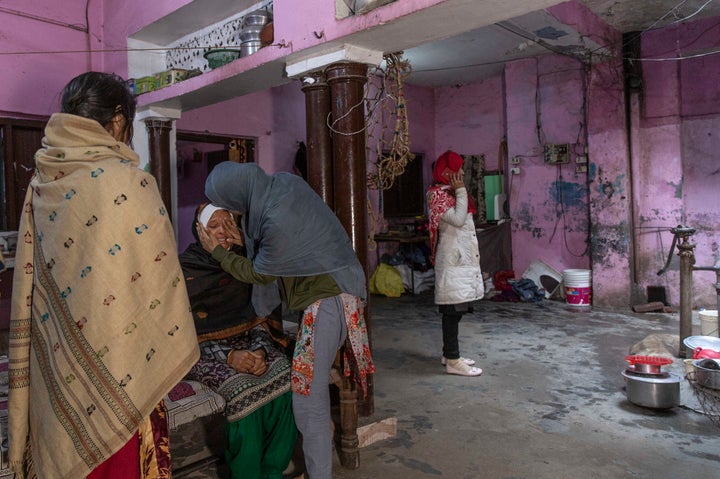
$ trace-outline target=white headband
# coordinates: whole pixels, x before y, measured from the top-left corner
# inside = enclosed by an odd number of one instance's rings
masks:
[[[198,219],[201,224],[205,227],[207,227],[207,224],[212,216],[215,212],[220,210],[224,210],[224,208],[220,208],[212,204],[208,204],[203,209],[200,214]]]

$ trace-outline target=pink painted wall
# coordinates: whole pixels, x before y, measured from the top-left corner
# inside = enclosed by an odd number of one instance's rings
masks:
[[[625,121],[624,80],[621,62],[607,62],[608,58],[620,58],[618,51],[622,43],[621,35],[583,5],[574,0],[550,7],[547,11],[565,24],[572,25],[590,39],[605,47],[607,57],[594,59],[590,72],[584,79],[585,124],[587,141],[588,167],[587,183],[588,187],[589,237],[588,252],[592,257],[577,258],[566,267],[591,268],[592,274],[593,305],[624,308],[631,304],[644,302],[644,298],[633,300],[638,297],[636,284],[633,279],[632,232],[633,228],[630,165]]]
[[[261,154],[260,159],[261,165],[273,171],[280,171],[293,172],[293,168],[295,157],[300,141],[306,142],[305,97],[301,89],[301,81],[292,82],[272,89],[272,128],[268,130],[272,146],[272,153],[267,157]]]
[[[638,293],[633,276],[633,203],[623,93],[620,65],[616,63],[594,65],[589,79],[588,94],[588,122],[589,186],[591,221],[592,281],[594,304],[605,307],[625,308],[632,304],[647,302],[644,293]]]
[[[642,54],[646,57],[669,60],[642,63],[643,83],[638,126],[632,133],[639,138],[641,158],[637,176],[638,204],[639,282],[643,285],[665,285],[674,304],[679,302],[679,263],[675,249],[670,271],[662,278],[656,275],[668,254],[672,236],[668,229],[681,224],[698,230],[691,240],[695,245],[696,267],[720,264],[720,211],[718,207],[720,172],[717,131],[720,126],[720,89],[717,80],[720,69],[720,59],[715,55],[701,56],[720,45],[720,20],[706,19],[648,32],[642,37]],[[707,271],[693,273],[694,291],[693,307],[716,308],[715,273]],[[673,61],[678,55],[699,57],[680,61]]]
[[[436,145],[437,141],[436,122],[437,113],[436,108],[435,89],[410,85],[405,85],[404,90],[408,101],[407,105],[411,147],[411,151],[423,154],[425,162],[424,163],[423,174],[425,189],[429,186],[432,180],[430,164],[435,160],[437,149]]]
[[[192,0],[166,0],[150,2],[66,1],[60,2],[53,0],[3,0],[0,22],[3,26],[1,52],[9,54],[0,55],[0,80],[4,94],[0,96],[0,114],[16,117],[34,115],[46,116],[58,110],[59,104],[59,93],[68,81],[77,75],[89,70],[115,72],[123,77],[127,76],[126,38],[141,28]]]
[[[503,80],[501,76],[496,76],[485,81],[465,86],[437,88],[435,93],[436,115],[434,127],[436,136],[436,148],[433,155],[428,158],[428,172],[430,172],[430,163],[446,150],[452,150],[462,154],[473,155],[484,154],[486,158],[486,170],[497,170],[499,144],[505,134],[505,122],[503,104]]]
[[[60,91],[70,79],[88,69],[90,56],[85,52],[88,48],[88,34],[71,27],[71,25],[85,26],[84,4],[80,2],[65,3],[52,1],[32,2],[14,0],[1,2],[5,11],[0,12],[0,22],[3,26],[0,51],[7,54],[0,55],[0,83],[4,92],[0,97],[0,112],[7,116],[38,115],[47,115],[58,110]]]
[[[513,236],[513,266],[517,277],[521,275],[534,259],[541,260],[559,271],[569,268],[590,269],[590,260],[588,244],[590,223],[586,173],[576,173],[575,158],[585,153],[584,68],[577,60],[555,55],[545,55],[535,59],[512,62],[506,66],[505,75],[508,150],[509,158],[520,157],[520,173],[509,176],[509,202]],[[570,163],[553,165],[544,162],[544,147],[545,143],[570,145]]]

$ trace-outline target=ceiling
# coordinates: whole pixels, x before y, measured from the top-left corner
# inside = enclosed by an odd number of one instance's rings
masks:
[[[584,57],[588,51],[599,52],[604,46],[593,43],[570,27],[559,22],[544,10],[539,10],[448,38],[439,40],[404,50],[404,56],[412,65],[412,73],[406,82],[413,84],[433,87],[444,86],[458,86],[483,80],[502,71],[505,62],[555,51]],[[720,16],[720,0],[578,0],[611,26],[623,33],[643,31],[666,26],[675,22]]]
[[[209,82],[189,80],[186,89],[180,92],[160,90],[141,97],[141,105],[187,110],[231,99],[260,89],[281,85],[337,60],[338,52],[358,51],[357,58],[348,56],[346,61],[366,61],[361,52],[382,53],[403,52],[403,58],[409,60],[412,71],[406,83],[431,87],[458,86],[478,82],[501,73],[507,61],[545,54],[552,51],[587,59],[604,50],[605,46],[596,43],[569,25],[561,23],[545,10],[563,0],[444,0],[424,9],[414,10],[405,3],[398,2],[398,9],[408,11],[387,22],[380,22],[368,28],[359,28],[350,35],[338,37],[266,62],[262,60],[264,49],[257,53],[257,67],[249,69],[241,61],[207,73],[216,77]],[[638,32],[666,26],[674,22],[720,16],[720,0],[575,0],[593,11],[597,16],[622,33]],[[176,21],[191,17],[196,22],[187,24],[187,30],[192,31],[198,20],[209,26],[216,20],[214,6],[232,8],[239,0],[194,0],[187,5],[196,9],[191,12],[182,9],[134,35],[133,39],[166,46],[183,34]],[[394,0],[375,0],[384,5]]]

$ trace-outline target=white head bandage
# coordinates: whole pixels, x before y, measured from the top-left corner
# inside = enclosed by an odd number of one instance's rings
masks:
[[[207,227],[207,224],[212,216],[215,212],[220,210],[224,210],[224,208],[220,208],[212,204],[208,204],[201,212],[198,219],[201,224],[205,227]]]

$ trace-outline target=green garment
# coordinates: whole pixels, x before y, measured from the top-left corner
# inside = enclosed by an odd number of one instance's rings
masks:
[[[298,434],[292,412],[292,392],[287,392],[259,409],[238,421],[226,423],[225,432],[228,447],[225,454],[226,463],[231,470],[231,479],[281,479],[283,471],[287,468],[293,453]]]
[[[256,284],[266,285],[276,280],[280,283],[280,288],[290,309],[297,311],[303,311],[310,305],[316,301],[325,298],[337,296],[342,292],[330,274],[324,274],[302,277],[279,277],[257,273],[253,268],[252,261],[245,257],[224,249],[218,245],[212,252],[213,258],[218,261],[223,269],[237,279],[244,282]]]

